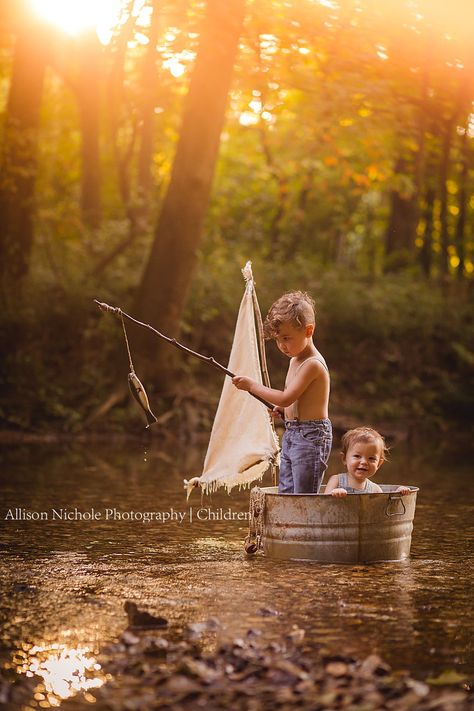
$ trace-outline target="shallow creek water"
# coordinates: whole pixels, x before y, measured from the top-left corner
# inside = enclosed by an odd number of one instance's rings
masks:
[[[396,669],[407,669],[420,680],[452,669],[471,678],[474,673],[474,618],[472,614],[474,579],[474,477],[470,468],[460,466],[457,456],[435,455],[418,450],[416,455],[398,446],[376,479],[380,483],[409,483],[419,487],[410,561],[369,565],[326,565],[308,562],[272,561],[260,554],[251,559],[244,557],[242,544],[247,528],[248,491],[220,492],[203,501],[195,492],[187,504],[181,480],[198,473],[204,452],[162,452],[157,444],[146,453],[140,442],[116,442],[109,446],[95,444],[4,447],[0,476],[0,663],[20,673],[34,672],[45,679],[38,701],[32,701],[33,707],[59,706],[62,700],[107,681],[96,657],[103,646],[117,638],[127,625],[123,604],[127,599],[170,620],[170,633],[177,633],[187,624],[217,617],[223,626],[208,643],[243,635],[250,628],[258,628],[269,638],[285,633],[295,625],[305,629],[307,644],[319,649],[362,657],[375,652]],[[129,519],[132,513],[156,512],[160,518],[147,523]],[[331,460],[329,475],[341,469],[336,457]],[[36,511],[44,520],[19,520]],[[262,616],[262,607],[278,611],[278,615]]]

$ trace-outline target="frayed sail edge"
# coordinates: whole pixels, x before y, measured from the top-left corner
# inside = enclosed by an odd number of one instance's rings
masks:
[[[225,488],[226,493],[230,494],[232,490],[237,487],[239,491],[248,489],[256,482],[260,482],[265,474],[271,466],[276,464],[277,458],[273,456],[266,458],[245,470],[246,476],[242,482],[242,472],[237,473],[234,478],[228,479],[215,479],[209,482],[202,481],[199,477],[195,477],[189,481],[185,479],[185,487],[187,490],[187,500],[193,488],[200,487],[202,495],[214,494],[218,489]]]

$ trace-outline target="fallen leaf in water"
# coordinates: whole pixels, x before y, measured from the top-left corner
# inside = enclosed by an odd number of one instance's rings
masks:
[[[409,678],[406,682],[407,687],[413,691],[421,698],[422,698],[428,695],[430,690],[427,684],[420,681],[414,680]]]
[[[140,640],[141,639],[131,632],[127,630],[122,633],[120,640],[126,645],[131,645],[138,644]]]
[[[258,610],[257,614],[258,614],[262,616],[278,616],[280,613],[276,610],[271,608],[265,607],[263,607]]]
[[[180,670],[186,673],[199,678],[206,684],[210,684],[218,679],[222,676],[220,672],[206,664],[206,662],[188,657],[182,659]]]
[[[172,694],[178,695],[182,698],[189,694],[200,690],[200,686],[186,676],[178,674],[175,674],[166,681],[163,686],[166,688],[166,691]]]
[[[185,629],[185,635],[190,639],[199,639],[204,633],[209,632],[216,631],[222,627],[221,623],[218,619],[214,617],[209,617],[206,621],[202,622],[194,623],[189,624]]]
[[[340,677],[345,676],[348,672],[348,666],[344,662],[331,662],[326,665],[325,671],[332,676],[336,677]]]
[[[372,654],[367,657],[362,663],[360,668],[361,674],[370,677],[375,674],[379,676],[385,675],[389,673],[390,669],[381,659],[378,655]]]
[[[426,682],[431,685],[449,685],[458,684],[466,680],[466,676],[460,674],[454,670],[445,670],[437,677],[431,677],[426,679]]]
[[[302,629],[295,626],[294,625],[292,629],[286,636],[285,634],[285,639],[295,644],[299,644],[304,638],[305,634],[305,630]]]

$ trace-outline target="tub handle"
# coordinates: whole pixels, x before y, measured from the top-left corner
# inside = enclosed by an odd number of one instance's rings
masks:
[[[406,512],[406,507],[403,500],[402,495],[398,494],[397,495],[389,494],[387,505],[385,511],[385,515],[389,517],[396,516],[403,516]],[[402,511],[397,511],[391,512],[390,509],[392,501],[400,501],[402,506]]]

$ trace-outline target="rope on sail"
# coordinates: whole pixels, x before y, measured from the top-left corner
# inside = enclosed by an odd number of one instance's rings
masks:
[[[266,387],[271,388],[271,385],[266,356],[266,354],[263,321],[255,287],[255,283],[253,280],[252,296],[257,333],[262,377],[263,383]],[[273,460],[270,466],[272,482],[272,485],[277,485],[277,465]],[[278,440],[274,422],[271,418],[271,425],[275,440]],[[251,266],[251,262],[248,262],[246,266],[242,271],[245,278],[245,269],[249,268],[252,276]]]
[[[264,333],[263,321],[259,304],[255,288],[252,289],[252,294],[257,331],[262,377],[263,383],[266,387],[271,388],[270,378],[267,364]],[[277,485],[277,467],[273,460],[270,466],[272,482],[272,485]],[[278,438],[275,427],[274,421],[271,417],[271,426],[276,441]]]
[[[250,491],[249,512],[249,530],[244,545],[245,552],[249,555],[252,555],[262,548],[262,542],[264,531],[265,497],[265,493],[259,487],[255,487]]]

